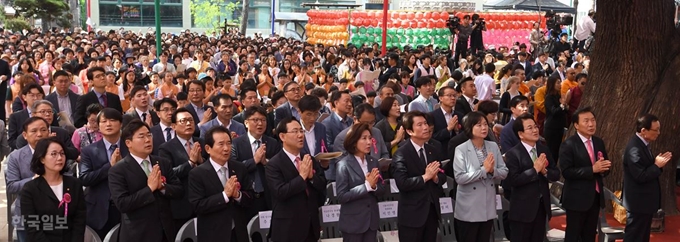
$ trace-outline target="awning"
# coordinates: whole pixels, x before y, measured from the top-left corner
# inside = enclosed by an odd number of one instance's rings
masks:
[[[482,7],[486,10],[515,10],[538,11],[540,6],[540,11],[545,11],[552,10],[558,13],[569,13],[576,14],[577,12],[575,8],[569,6],[555,0],[504,0],[497,3],[489,5],[485,5]]]

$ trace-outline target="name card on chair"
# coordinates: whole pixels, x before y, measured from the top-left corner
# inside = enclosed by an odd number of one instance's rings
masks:
[[[271,219],[272,215],[272,211],[261,211],[263,212],[259,212],[258,216],[259,218],[259,223],[260,229],[269,229],[270,227]]]
[[[322,213],[322,222],[324,223],[337,222],[339,221],[340,211],[341,205],[337,204],[335,205],[329,205],[323,206],[321,207]]]
[[[398,202],[396,201],[383,201],[385,202],[380,202],[378,203],[380,216],[381,219],[388,218],[392,218],[397,217],[398,213]]]
[[[394,179],[389,179],[391,193],[399,193],[399,190],[396,183]]]
[[[441,214],[444,214],[453,213],[453,205],[452,198],[450,197],[441,197],[439,198]]]

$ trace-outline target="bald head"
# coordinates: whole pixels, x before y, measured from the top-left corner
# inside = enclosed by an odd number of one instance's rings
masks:
[[[566,74],[566,78],[570,81],[576,81],[576,70],[574,68],[568,67],[565,72]]]

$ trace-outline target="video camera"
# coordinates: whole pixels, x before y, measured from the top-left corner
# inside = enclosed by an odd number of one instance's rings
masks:
[[[561,25],[572,25],[573,21],[573,16],[570,14],[561,14],[557,15],[554,11],[555,10],[550,10],[545,13],[546,23],[548,30],[551,30],[551,37],[557,39],[562,31],[561,29]]]
[[[474,25],[478,25],[478,28],[483,29],[487,28],[486,27],[486,24],[484,18],[480,18],[478,14],[473,14],[472,17],[471,16]]]
[[[447,26],[449,29],[452,35],[454,35],[456,34],[455,30],[457,30],[460,25],[460,20],[461,20],[458,16],[454,15],[450,15],[449,19],[447,22]]]

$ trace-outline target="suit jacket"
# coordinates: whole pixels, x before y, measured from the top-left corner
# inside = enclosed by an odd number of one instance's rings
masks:
[[[522,222],[529,223],[535,219],[540,200],[543,200],[544,209],[549,218],[551,217],[550,202],[550,195],[548,186],[550,182],[559,180],[560,172],[554,160],[547,147],[539,143],[536,144],[537,158],[541,154],[545,154],[548,161],[547,175],[540,174],[533,168],[534,162],[522,143],[521,142],[505,153],[508,175],[505,181],[511,187],[513,196],[510,199],[509,219]]]
[[[558,161],[560,169],[564,178],[564,185],[561,199],[563,208],[583,212],[591,207],[596,196],[600,196],[600,207],[604,209],[604,201],[603,178],[609,174],[609,171],[597,174],[593,173],[591,160],[588,153],[587,149],[578,134],[574,134],[563,142],[560,147],[560,152]],[[605,146],[604,141],[598,137],[593,136],[591,139],[594,147],[594,155],[597,156],[600,151],[603,155],[604,159],[609,160]],[[595,190],[596,183],[601,192],[597,193]],[[596,156],[595,160],[599,159]]]
[[[21,193],[22,212],[25,219],[24,224],[27,234],[28,241],[84,241],[86,214],[86,207],[82,187],[78,178],[67,176],[63,176],[63,194],[69,194],[71,199],[67,206],[69,207],[65,225],[67,228],[60,229],[56,228],[55,224],[60,225],[56,220],[58,218],[63,218],[66,210],[64,205],[60,205],[60,202],[44,177],[41,176],[26,183]],[[34,216],[50,216],[53,221],[41,223],[40,219]],[[54,227],[54,229],[38,229],[44,226]],[[30,224],[36,224],[41,225],[38,227]]]
[[[431,138],[438,140],[441,144],[442,152],[446,152],[443,154],[449,154],[448,148],[448,144],[450,139],[456,135],[456,132],[447,130],[448,124],[446,121],[443,110],[439,108],[430,113],[434,119],[434,132]],[[463,114],[455,110],[452,110],[454,115],[458,118],[458,123],[461,124],[463,120]],[[458,132],[462,132],[462,129]],[[462,127],[462,125],[459,126]]]
[[[105,143],[101,140],[82,148],[81,160],[78,164],[79,170],[79,178],[85,188],[85,200],[87,204],[87,225],[94,229],[102,229],[108,219],[108,210],[110,205],[111,195],[108,180],[109,170],[111,166]],[[125,144],[121,141],[120,149],[121,157],[126,157],[129,153]]]
[[[370,150],[369,155],[377,159],[384,158],[390,158],[390,150],[388,150],[383,137],[380,131],[374,127],[371,131],[372,138],[374,139],[376,143]],[[344,142],[348,132],[350,128],[346,128],[339,133],[335,137],[335,141],[333,147],[333,151],[338,152],[343,152],[343,157],[348,155],[344,147]],[[326,170],[326,176],[328,180],[333,181],[336,179],[337,164],[341,158],[331,160],[328,170]]]
[[[432,110],[431,110],[426,102],[419,96],[420,97],[417,97],[412,101],[408,104],[408,110],[406,111],[422,111],[420,112],[428,113],[434,111],[435,106],[437,106],[438,102],[434,97],[430,97],[429,99],[433,107]]]
[[[87,123],[86,110],[88,106],[94,103],[99,103],[99,99],[94,91],[91,91],[86,94],[79,96],[76,105],[76,110],[73,114],[74,120],[75,118],[74,124],[77,128],[81,127]],[[119,96],[112,93],[106,92],[108,108],[112,108],[119,111],[123,113],[122,107]]]
[[[500,138],[500,148],[503,154],[507,152],[518,144],[520,143],[520,141],[516,134],[514,132],[512,127],[515,121],[516,120],[512,119],[508,123],[504,125],[501,131]]]
[[[147,176],[141,167],[132,156],[128,155],[120,161],[109,170],[109,183],[112,200],[121,213],[121,219],[119,235],[119,241],[162,241],[163,236],[170,240],[176,236],[177,229],[175,228],[170,207],[170,199],[181,198],[184,194],[181,183],[172,170],[172,165],[170,161],[154,156],[149,158],[152,165],[159,164],[162,175],[167,181],[163,192],[159,190],[152,192],[147,185]]]
[[[331,142],[326,147],[330,146],[337,147],[333,145],[339,133],[345,129],[351,127],[354,121],[351,117],[346,117],[347,121],[346,121],[348,125],[343,125],[337,114],[333,112],[330,116],[322,121],[322,123],[326,129],[327,141]],[[342,146],[342,144],[339,145]]]
[[[532,79],[534,69],[530,61],[527,59],[521,64],[524,64],[525,76],[525,80],[522,81],[528,81]],[[518,64],[522,63],[518,61],[517,61]]]
[[[216,117],[213,119],[203,124],[199,125],[200,133],[200,138],[204,138],[205,135],[209,129],[215,126],[219,126],[220,124]],[[229,129],[230,131],[235,132],[238,136],[242,136],[246,134],[246,129],[244,125],[232,119],[231,122]]]
[[[489,155],[493,154],[495,161],[495,166],[493,174],[487,173],[483,167],[483,160],[479,160],[472,141],[468,140],[456,148],[455,155],[453,162],[454,177],[458,185],[457,190],[455,205],[454,217],[462,221],[469,222],[484,222],[497,218],[495,197],[496,193],[495,182],[506,178],[508,171],[497,144],[494,142],[484,140],[484,144]]]
[[[7,162],[7,168],[5,172],[6,188],[8,194],[15,194],[19,195],[22,189],[27,182],[31,181],[34,174],[30,169],[30,165],[32,156],[32,153],[28,145],[22,148],[14,151],[9,155]],[[12,212],[12,216],[21,216],[21,197],[19,196],[15,201],[11,210]],[[11,221],[16,226],[22,226],[21,222],[17,221]]]
[[[315,173],[312,178],[306,181],[302,179],[292,160],[287,155],[282,149],[280,152],[271,159],[265,168],[267,182],[272,192],[273,197],[272,216],[269,236],[276,242],[289,242],[306,241],[307,237],[310,233],[314,235],[314,241],[318,240],[320,236],[320,222],[318,218],[319,208],[324,203],[326,198],[325,194],[327,181],[319,162],[312,158]],[[304,153],[300,153],[301,159],[304,157]]]
[[[189,103],[184,107],[188,109],[194,120],[195,125],[195,129],[194,136],[198,138],[201,134],[199,127],[199,124],[201,121],[198,116],[196,111],[191,103]],[[214,108],[203,104],[203,108],[206,112],[208,109],[212,110],[212,114],[210,118],[210,119],[214,119],[217,116],[215,111]]]
[[[72,143],[71,138],[72,138],[72,134],[60,127],[53,126],[49,128],[52,130],[50,131],[56,134],[57,139],[61,141],[64,146],[64,151],[67,159],[72,160],[76,160],[81,153],[75,147]],[[16,140],[16,145],[18,149],[25,146],[29,143],[24,139],[23,135],[19,135]]]
[[[459,112],[464,116],[473,111],[471,105],[463,95],[461,95],[456,101],[455,110]],[[477,101],[477,99],[474,100]]]
[[[391,144],[392,140],[394,140],[396,136],[396,130],[397,130],[402,126],[401,123],[401,119],[397,118],[397,124],[396,129],[393,130],[386,118],[378,122],[374,127],[374,128],[378,129],[383,137],[383,140],[385,144],[386,149],[390,152],[390,157],[392,156],[391,151],[392,149]]]
[[[193,168],[189,162],[189,156],[186,151],[185,147],[176,136],[176,137],[167,142],[160,145],[158,153],[159,153],[160,158],[169,162],[176,177],[180,182],[182,187],[185,191],[188,187],[189,178],[189,173]],[[188,198],[188,193],[184,193],[184,196],[179,197],[172,199],[170,203],[172,211],[172,215],[174,219],[189,219],[195,216],[194,212],[191,208]],[[204,149],[205,145],[204,139],[193,137],[193,142],[199,142],[201,147],[203,160],[204,162],[208,161],[208,155]]]
[[[292,116],[291,106],[289,102],[287,102],[277,107],[274,111],[274,123],[277,124],[281,122],[284,118],[288,117],[292,117],[293,115]]]
[[[161,145],[169,141],[168,139],[166,142],[166,133],[163,129],[162,131],[160,125],[154,125],[150,130],[153,136],[153,149],[152,154],[157,156]],[[174,129],[172,132],[173,132],[174,135]]]
[[[432,205],[436,209],[438,218],[440,216],[440,209],[439,196],[443,193],[442,186],[447,180],[445,174],[441,173],[437,173],[437,184],[432,180],[425,182],[422,177],[425,172],[426,164],[422,162],[418,153],[410,140],[403,146],[398,148],[394,155],[389,169],[392,177],[399,189],[400,193],[398,204],[398,224],[410,227],[420,227],[424,226]],[[424,148],[428,164],[434,161],[441,161],[441,151],[433,146],[425,143]]]
[[[0,159],[4,159],[5,157],[9,156],[11,149],[9,146],[8,137],[6,130],[5,122],[1,120],[0,121]]]
[[[131,121],[136,119],[141,120],[140,116],[136,109],[132,109],[123,115],[123,127]],[[148,110],[149,113],[151,117],[153,126],[158,125],[159,122],[160,124],[160,119],[156,112],[152,110]]]
[[[261,164],[256,164],[254,160],[254,155],[252,151],[249,135],[244,135],[233,139],[231,153],[232,151],[231,160],[236,161],[244,164],[247,170],[251,182],[248,187],[255,192],[255,183],[260,183],[265,193],[265,198],[268,210],[271,210],[271,192],[267,183],[265,172],[265,166]],[[266,159],[272,159],[282,148],[282,144],[270,136],[262,135],[261,140],[266,146],[265,155]]]
[[[10,114],[9,118],[8,137],[8,142],[11,149],[14,150],[20,148],[21,146],[17,147],[16,143],[18,138],[22,135],[23,129],[23,125],[26,120],[31,117],[26,109]],[[55,117],[51,126],[59,126],[55,113]]]
[[[245,218],[245,208],[251,204],[253,196],[251,187],[247,186],[241,186],[241,198],[239,202],[232,198],[226,203],[223,193],[225,187],[221,182],[217,173],[209,160],[193,169],[189,173],[189,186],[187,190],[189,201],[197,215],[197,234],[200,241],[229,241],[232,236],[232,226],[235,227],[238,241],[249,241],[247,229],[247,224],[250,218]],[[240,162],[230,161],[227,164],[229,171],[228,177],[235,175],[241,184],[247,184],[250,180],[246,166]]]
[[[313,128],[315,140],[315,147],[314,152],[310,152],[310,149],[306,140],[305,139],[303,150],[304,153],[311,154],[315,154],[315,155],[322,152],[322,148],[323,146],[326,152],[330,152],[334,150],[329,144],[328,138],[326,134],[326,128],[322,123],[316,122],[315,123]]]
[[[386,191],[381,181],[377,182],[375,191],[368,192],[366,185],[366,176],[354,155],[348,155],[339,161],[337,167],[336,187],[338,200],[341,205],[339,221],[340,231],[347,233],[360,234],[369,230],[377,230],[380,222],[378,204],[378,196],[380,196]],[[377,159],[367,155],[365,159],[367,166],[368,173],[374,168],[379,168]]]
[[[655,158],[648,147],[637,135],[633,135],[627,145],[625,151],[623,159],[624,176],[622,197],[624,206],[628,212],[650,214],[656,213],[661,206],[661,191],[659,179],[663,170],[654,164]]]
[[[69,99],[71,110],[70,109],[71,115],[70,117],[72,122],[75,121],[74,115],[76,112],[77,99],[81,96],[68,89],[68,94],[67,94]],[[56,91],[46,96],[45,99],[46,100],[50,101],[52,103],[53,107],[56,111],[56,113],[63,111],[65,111],[59,109],[58,93]]]

